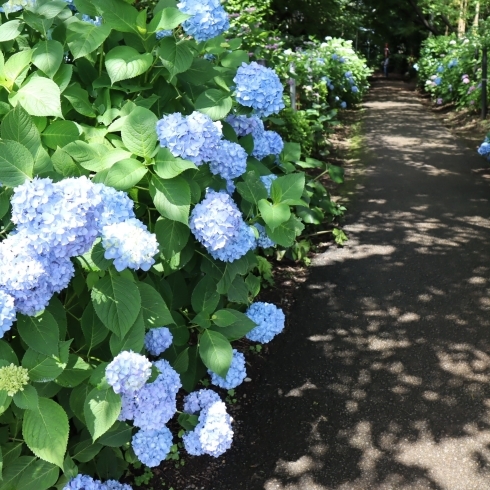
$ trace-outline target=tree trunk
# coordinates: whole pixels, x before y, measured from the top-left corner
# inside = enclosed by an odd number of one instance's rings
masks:
[[[458,24],[458,37],[464,37],[466,29],[466,16],[468,4],[468,0],[460,0],[460,6]]]
[[[417,14],[423,24],[430,32],[431,33],[435,35],[439,35],[439,33],[435,27],[427,20],[423,14],[422,10],[420,8],[417,4],[415,0],[408,0],[408,1]],[[465,0],[460,0],[463,1]]]
[[[479,21],[480,5],[480,1],[477,1],[475,7],[475,15],[473,23],[473,26],[476,30],[478,27]]]

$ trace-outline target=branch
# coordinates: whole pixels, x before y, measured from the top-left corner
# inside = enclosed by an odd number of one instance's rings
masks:
[[[445,15],[441,13],[440,16],[444,23],[449,29],[453,34],[454,32],[455,34],[456,30],[452,25],[446,15]]]
[[[411,5],[415,11],[425,27],[435,35],[439,35],[439,33],[427,20],[423,14],[422,10],[419,7],[414,0],[408,0]]]

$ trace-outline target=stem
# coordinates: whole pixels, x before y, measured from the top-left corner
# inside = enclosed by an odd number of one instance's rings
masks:
[[[99,76],[103,75],[102,74],[103,65],[104,53],[104,49],[103,51],[104,44],[100,53],[99,60]]]

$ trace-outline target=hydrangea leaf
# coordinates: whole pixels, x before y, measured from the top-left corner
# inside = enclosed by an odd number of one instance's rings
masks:
[[[18,392],[13,396],[13,400],[16,406],[22,409],[32,410],[36,410],[38,407],[38,394],[36,390],[33,386],[28,384],[24,388],[23,390]]]
[[[21,105],[17,105],[16,107],[6,114],[2,121],[1,128],[1,135],[2,139],[15,141],[27,147],[34,157],[41,145],[41,140],[40,133],[30,115],[23,109]]]
[[[27,350],[22,360],[22,366],[29,370],[29,379],[34,382],[40,382],[44,383],[55,380],[63,371],[66,364],[57,359],[52,356],[48,356],[44,354],[41,354],[32,349],[27,349]]]
[[[138,34],[137,26],[138,10],[127,3],[115,0],[98,0],[94,3],[97,9],[104,19],[104,22],[109,25],[113,29],[122,32],[134,33]]]
[[[11,489],[19,488],[18,483],[24,472],[28,471],[29,467],[35,464],[36,458],[31,456],[21,456],[16,458],[8,464],[5,464],[3,472],[1,484],[0,488]]]
[[[299,219],[292,215],[288,220],[282,223],[273,229],[266,225],[266,231],[268,236],[276,243],[284,247],[289,247],[293,244],[295,239],[303,230],[304,226]]]
[[[88,15],[92,17],[96,17],[98,14],[98,12],[95,6],[91,1],[92,0],[73,0],[73,3],[78,11],[84,14]]]
[[[268,200],[263,199],[258,202],[258,206],[262,217],[268,227],[272,230],[279,226],[281,224],[289,220],[291,214],[290,209],[288,205],[283,203],[271,204]]]
[[[28,410],[25,412],[22,429],[22,433],[25,441],[30,450],[37,456],[43,460],[63,468],[63,462],[67,446],[69,429],[68,418],[63,408],[53,400],[41,397],[38,399],[39,405],[37,410]]]
[[[186,180],[182,177],[178,176],[172,179],[163,180],[153,175],[149,188],[150,194],[157,209],[161,215],[169,219],[181,222],[188,225],[188,221],[191,199],[190,187]]]
[[[167,306],[159,292],[150,285],[143,282],[138,282],[137,285],[142,299],[141,304],[141,309],[143,316],[144,322],[147,328],[152,328],[171,324],[175,323]]]
[[[206,312],[210,314],[216,309],[220,299],[220,295],[216,290],[216,283],[210,276],[206,275],[201,279],[192,292],[191,301],[192,307],[195,313]]]
[[[132,433],[132,427],[124,422],[116,421],[114,425],[104,434],[99,438],[99,443],[105,446],[114,447],[120,447],[125,444],[130,442]]]
[[[95,346],[99,345],[107,336],[109,332],[96,313],[92,303],[88,303],[83,313],[81,320],[81,326],[88,350],[92,350]]]
[[[163,65],[170,73],[170,78],[172,78],[176,75],[184,72],[190,68],[193,62],[194,57],[186,42],[178,42],[172,37],[168,37],[161,40],[158,52]]]
[[[43,18],[25,9],[22,16],[24,21],[28,26],[46,36],[48,31],[53,24],[54,20],[50,19]]]
[[[157,118],[153,112],[148,109],[141,107],[136,107],[125,119],[121,129],[121,136],[124,144],[128,150],[137,155],[143,157],[148,158],[153,155],[157,141],[157,136],[155,128],[157,123]]]
[[[156,222],[154,231],[157,237],[161,252],[168,261],[176,254],[182,251],[188,241],[190,235],[190,231],[189,227],[182,223],[172,220],[160,217]]]
[[[183,172],[190,169],[195,170],[199,168],[192,162],[178,157],[174,157],[168,148],[160,148],[155,158],[155,171],[160,178],[165,179],[169,179],[181,174]]]
[[[55,75],[62,63],[64,55],[64,48],[60,42],[53,40],[48,40],[46,41],[41,41],[34,46],[32,56],[32,63],[49,77],[51,78]]]
[[[71,452],[72,459],[82,463],[86,463],[92,461],[96,455],[100,452],[103,447],[103,445],[99,443],[93,443],[91,439],[86,439],[81,442],[75,445]]]
[[[333,182],[338,183],[340,183],[339,184],[344,182],[344,169],[341,167],[334,165],[329,164],[328,167],[328,171],[329,175]]]
[[[114,392],[111,386],[107,388],[100,390],[96,388],[89,393],[84,404],[84,414],[88,429],[94,442],[111,428],[116,421],[121,410],[121,397]]]
[[[295,172],[295,173],[279,177],[272,182],[271,189],[271,196],[274,203],[278,203],[280,202],[291,205],[295,205],[300,199],[303,193],[305,185],[305,174],[301,172]]]
[[[105,65],[112,84],[116,83],[118,81],[130,79],[145,73],[151,66],[153,62],[153,56],[149,53],[141,54],[135,49],[129,46],[116,46],[107,53],[105,59]]]
[[[56,380],[57,383],[66,388],[72,388],[80,384],[91,376],[93,370],[91,366],[85,362],[82,358],[74,354],[70,354],[68,362],[66,367],[59,377]]]
[[[68,46],[73,56],[73,60],[83,57],[97,49],[107,38],[111,31],[111,27],[107,24],[103,24],[99,26],[86,22],[80,21],[74,21],[67,25],[67,40]]]
[[[19,18],[14,20],[8,21],[0,25],[0,42],[4,42],[12,40],[19,36],[23,30],[25,25]]]
[[[95,111],[92,105],[89,100],[88,96],[88,92],[84,89],[77,83],[70,86],[63,91],[63,95],[70,103],[75,110],[79,113],[88,117],[95,117],[96,115]]]
[[[67,64],[62,64],[59,69],[57,73],[54,75],[53,80],[59,87],[62,94],[69,84],[73,73],[73,65]]]
[[[158,11],[154,16],[149,25],[148,30],[149,33],[153,33],[162,30],[169,30],[173,29],[191,16],[182,12],[178,8],[167,7],[162,10]]]
[[[217,331],[230,340],[240,339],[257,326],[248,316],[236,310],[230,309],[223,309],[218,311],[212,316],[212,320],[215,325],[212,329]]]
[[[195,105],[196,109],[205,114],[215,121],[224,118],[231,110],[233,103],[232,99],[229,94],[217,89],[208,89],[197,98]]]
[[[104,184],[119,190],[129,190],[139,182],[146,174],[148,170],[142,163],[135,159],[124,159],[114,164],[108,171],[107,175],[104,180]]]
[[[248,172],[242,177],[244,182],[237,182],[237,189],[241,196],[247,201],[258,206],[258,202],[263,199],[267,199],[268,196],[267,191],[264,186],[260,179],[254,171]]]
[[[283,150],[280,156],[281,161],[288,162],[295,162],[301,159],[301,146],[299,143],[291,142],[285,142]]]
[[[79,130],[76,124],[72,121],[54,121],[43,131],[42,136],[43,143],[49,148],[55,150],[59,147],[63,147],[72,142],[78,140],[79,136]]]
[[[17,326],[19,334],[22,339],[29,347],[37,352],[45,355],[59,357],[59,351],[58,345],[59,335],[59,328],[57,323],[51,313],[46,311],[41,315],[36,317],[32,317],[19,314],[17,322]]]
[[[52,0],[48,1],[38,1],[29,9],[34,13],[38,14],[40,17],[44,17],[46,19],[50,19],[54,18],[61,12],[66,8],[66,2],[63,0]]]
[[[24,79],[31,61],[32,57],[32,49],[27,49],[14,54],[5,62],[5,64],[2,75],[6,79],[7,83],[5,84],[9,89],[12,88],[17,79],[23,74],[23,79]]]
[[[97,282],[92,289],[91,295],[94,308],[97,314],[106,327],[120,337],[124,337],[134,323],[139,314],[141,306],[141,297],[137,287],[134,282],[119,275],[110,273]]]
[[[113,333],[110,338],[109,345],[112,355],[114,356],[118,355],[122,351],[128,351],[130,350],[137,353],[140,353],[144,346],[145,324],[141,311],[135,322],[123,338],[120,337]]]
[[[14,141],[0,141],[0,181],[4,185],[12,187],[22,184],[27,180],[31,179],[33,175],[34,160],[31,154],[27,148],[21,144]]]
[[[220,376],[225,378],[231,364],[232,358],[232,347],[228,339],[220,333],[212,330],[206,330],[200,335],[199,342],[199,353],[203,362],[206,367]]]
[[[36,116],[49,116],[62,117],[60,97],[60,88],[55,82],[49,79],[41,77],[32,77],[26,84],[21,87],[15,96],[8,98],[13,105],[20,103],[25,110],[31,115]]]
[[[242,50],[238,50],[227,54],[221,60],[221,66],[228,68],[236,68],[242,65],[242,63],[249,63],[249,57],[248,52]]]

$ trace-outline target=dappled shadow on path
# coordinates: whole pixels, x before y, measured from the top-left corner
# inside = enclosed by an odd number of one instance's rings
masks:
[[[349,242],[345,248],[330,251],[318,258],[283,337],[278,337],[251,414],[245,415],[243,441],[237,444],[233,458],[243,463],[243,467],[226,470],[213,488],[222,490],[234,488],[276,490],[423,490],[484,490],[490,488],[490,187],[470,170],[482,166],[482,161],[458,143],[416,101],[412,95],[387,86],[374,91],[366,106],[366,175],[359,181],[354,213],[349,218]]]

